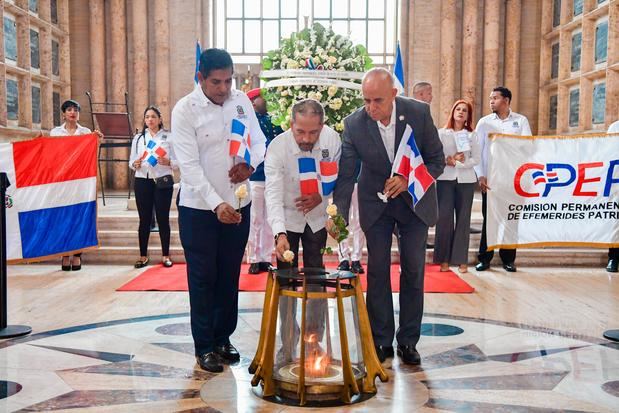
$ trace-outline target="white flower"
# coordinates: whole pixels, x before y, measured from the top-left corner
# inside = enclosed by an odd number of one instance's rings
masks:
[[[310,91],[307,96],[307,98],[316,100],[320,100],[317,97],[317,93],[314,91]]]
[[[289,92],[286,90],[285,90],[281,92],[281,96],[288,96]]]
[[[283,260],[286,262],[292,263],[294,259],[295,255],[291,250],[286,250],[282,255]]]
[[[312,58],[312,62],[313,61],[315,65],[318,65],[322,63],[322,61],[320,57],[316,56]]]
[[[337,62],[337,58],[334,56],[329,56],[328,58],[328,62],[331,64],[335,64]]]
[[[336,131],[341,132],[345,129],[344,128],[343,122],[340,122],[335,125],[335,127]]]
[[[337,206],[335,204],[331,204],[326,207],[326,212],[330,217],[334,217],[337,215],[338,211]]]
[[[241,184],[235,191],[235,196],[240,200],[241,200],[245,199],[248,195],[248,190],[246,185],[245,184]]]
[[[343,101],[342,103],[342,99],[338,98],[336,98],[331,100],[328,106],[332,109],[337,110],[338,110],[341,108]]]
[[[302,59],[298,61],[300,62],[299,63],[300,67],[306,67],[307,65],[306,60]]]
[[[290,70],[293,69],[298,69],[299,67],[298,63],[296,62],[297,61],[292,60],[288,61],[286,68]]]
[[[334,85],[333,85],[329,87],[327,93],[329,97],[333,97],[337,92],[338,91],[338,87]]]

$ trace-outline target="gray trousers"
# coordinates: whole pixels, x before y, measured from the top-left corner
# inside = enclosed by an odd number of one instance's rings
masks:
[[[435,244],[433,262],[438,263],[448,262],[453,265],[467,264],[470,235],[470,225],[472,204],[474,195],[475,183],[459,183],[455,181],[437,180],[437,190],[439,209],[439,217],[436,227]]]

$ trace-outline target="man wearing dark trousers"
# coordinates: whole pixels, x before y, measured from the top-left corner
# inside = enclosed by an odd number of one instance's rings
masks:
[[[250,207],[250,196],[240,199],[234,193],[242,185],[246,185],[252,172],[264,159],[265,141],[250,101],[244,93],[232,89],[233,62],[229,54],[222,49],[208,49],[201,54],[198,74],[199,86],[177,103],[172,113],[172,141],[181,174],[181,187],[178,199],[180,237],[187,264],[192,336],[194,341],[196,360],[202,369],[212,372],[223,372],[223,363],[239,361],[240,355],[229,339],[236,327],[238,314],[238,285],[241,263],[249,233]],[[232,141],[241,142],[233,147]]]
[[[484,271],[490,268],[490,263],[495,252],[487,249],[486,215],[487,209],[487,191],[491,190],[486,179],[489,159],[488,148],[488,135],[492,133],[502,133],[527,136],[531,134],[529,123],[525,116],[512,111],[510,107],[512,95],[510,90],[501,86],[493,88],[489,101],[492,113],[480,119],[476,127],[477,136],[481,151],[481,163],[475,166],[482,195],[482,211],[483,219],[482,232],[478,256],[479,262],[475,267],[477,271]],[[499,254],[503,263],[503,268],[509,272],[517,272],[515,263],[516,255],[516,249],[500,249]]]
[[[341,141],[337,132],[324,124],[324,109],[317,100],[307,99],[294,104],[291,114],[291,128],[274,139],[270,145],[265,162],[266,188],[265,193],[268,221],[275,235],[275,246],[278,268],[297,268],[299,245],[303,245],[303,267],[308,268],[323,268],[323,257],[320,250],[326,246],[327,235],[325,224],[328,217],[326,211],[331,190],[326,191],[322,184],[325,180],[320,175],[327,165],[334,166],[339,161],[341,150]],[[282,353],[278,355],[278,362],[290,358],[298,341],[299,329],[296,319],[296,300],[281,300],[280,306]],[[325,299],[313,299],[308,301],[308,320],[306,341],[315,343],[321,341],[324,334],[327,304]],[[296,255],[292,263],[284,262],[283,255],[288,249]],[[310,334],[315,334],[317,340],[309,340]]]
[[[423,312],[423,298],[425,255],[428,227],[435,224],[438,218],[438,209],[435,185],[431,185],[415,207],[408,191],[408,178],[400,175],[390,176],[395,155],[407,125],[413,129],[415,142],[430,174],[435,178],[442,174],[445,164],[442,146],[427,104],[408,98],[398,97],[391,73],[382,68],[375,68],[366,73],[362,82],[362,91],[365,105],[345,119],[340,170],[334,194],[334,201],[343,217],[347,217],[355,181],[354,167],[357,160],[361,160],[361,171],[358,181],[358,195],[361,226],[367,239],[368,257],[368,270],[367,305],[374,341],[379,359],[383,362],[394,355],[393,340],[396,335],[398,346],[398,354],[405,364],[420,364],[420,358],[416,345],[420,337],[421,323]],[[399,228],[400,250],[400,308],[399,327],[396,334],[390,276],[392,235],[395,227]],[[328,230],[332,234],[332,224],[328,221]],[[378,195],[387,197],[384,202]]]

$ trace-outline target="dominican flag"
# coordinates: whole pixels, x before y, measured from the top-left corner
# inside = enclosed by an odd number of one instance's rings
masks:
[[[201,53],[201,49],[199,41],[197,39],[196,44],[196,48],[195,53],[196,51],[195,61],[194,82],[197,86],[198,82],[198,77],[199,65]]]
[[[97,218],[96,191],[97,155],[98,137],[94,134],[55,138],[44,137],[26,141],[0,144],[0,171],[7,173],[10,183],[5,201],[7,208],[7,256],[10,261],[27,261],[62,255],[67,255],[89,248],[98,246],[96,222]]]
[[[403,95],[405,91],[404,84],[404,71],[401,54],[399,42],[398,41],[397,46],[396,55],[393,75],[395,79],[395,85],[400,95]]]
[[[413,205],[417,204],[425,194],[428,189],[434,182],[434,178],[429,174],[415,141],[413,131],[409,124],[407,125],[396,154],[392,170],[392,175],[397,174],[408,178],[408,192],[412,195],[413,201]]]
[[[333,161],[329,162],[325,161],[320,161],[320,177],[322,186],[322,190],[323,196],[327,196],[331,194],[334,190],[337,178],[338,170],[338,163]]]
[[[302,157],[298,158],[299,176],[301,195],[310,195],[319,192],[318,177],[315,158],[310,157]]]
[[[142,160],[144,160],[153,167],[157,165],[158,161],[158,157],[165,157],[167,151],[159,144],[153,140],[151,140],[146,144],[146,149],[142,156]]]
[[[236,119],[232,119],[231,132],[229,151],[229,156],[237,156],[243,158],[249,166],[251,160],[250,149],[251,144],[249,130],[242,122]]]

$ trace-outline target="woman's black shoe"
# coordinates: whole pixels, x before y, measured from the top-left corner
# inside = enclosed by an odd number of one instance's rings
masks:
[[[62,261],[61,266],[62,271],[71,271],[70,257],[62,257]],[[70,264],[66,265],[64,264],[65,258],[68,259],[69,263]]]
[[[149,260],[147,257],[145,260],[140,260],[142,259],[137,260],[134,265],[135,268],[142,268],[146,266],[148,264]]]
[[[162,265],[167,268],[169,268],[173,266],[173,262],[168,258],[166,258],[166,259],[162,261]]]
[[[73,271],[77,271],[81,270],[81,258],[79,257],[75,257],[72,259],[78,259],[80,263],[77,265],[71,265],[71,270]]]

